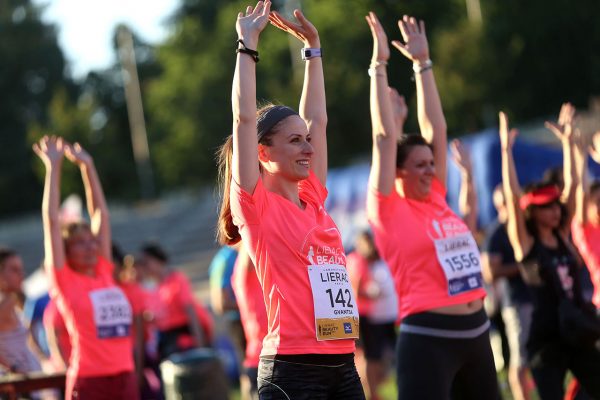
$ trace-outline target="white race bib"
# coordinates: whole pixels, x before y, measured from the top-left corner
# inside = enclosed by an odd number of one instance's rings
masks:
[[[123,292],[117,287],[98,289],[90,292],[89,294],[92,305],[97,333],[98,338],[104,339],[118,337],[124,337],[129,335],[132,318],[132,310],[129,302]]]
[[[359,316],[355,298],[346,269],[342,265],[325,264],[308,266],[308,270],[314,302],[316,336],[318,341],[358,338]]]
[[[435,247],[438,260],[447,280],[449,295],[455,295],[481,288],[483,283],[481,268],[480,254],[476,243],[473,237],[469,232],[452,237],[434,240]]]

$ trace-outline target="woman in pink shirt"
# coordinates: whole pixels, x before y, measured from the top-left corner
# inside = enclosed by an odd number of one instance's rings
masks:
[[[137,262],[144,266],[145,275],[155,280],[158,285],[155,292],[157,309],[153,310],[153,322],[158,330],[158,349],[160,360],[164,359],[174,353],[188,350],[198,347],[207,347],[211,345],[213,323],[210,314],[195,298],[190,281],[182,272],[168,266],[168,255],[157,243],[147,243],[141,247],[141,254]]]
[[[50,294],[65,322],[71,342],[72,349],[67,372],[66,399],[134,399],[138,397],[138,389],[134,370],[132,341],[130,335],[132,312],[130,304],[122,290],[115,283],[112,275],[114,267],[111,261],[111,235],[108,211],[102,189],[92,159],[78,144],[70,145],[59,138],[46,136],[32,147],[46,167],[46,173],[42,211],[44,233],[45,265],[50,281]],[[91,228],[87,223],[77,222],[61,227],[59,223],[60,180],[62,162],[64,156],[77,165],[81,172],[86,193],[88,208],[92,221]]]
[[[397,348],[397,379],[399,398],[439,399],[453,397],[464,399],[494,399],[499,397],[494,364],[488,334],[489,322],[483,308],[483,291],[479,251],[469,228],[449,207],[445,199],[447,138],[445,121],[432,69],[424,23],[408,16],[399,21],[403,42],[392,41],[393,45],[413,63],[421,135],[403,135],[402,130],[407,111],[403,99],[388,86],[386,66],[390,53],[386,35],[376,16],[371,13],[366,17],[373,37],[373,56],[369,70],[371,78],[371,109],[373,144],[373,156],[367,200],[367,213],[380,254],[392,270],[399,299],[400,329]]]
[[[339,231],[325,210],[327,165],[326,132],[327,117],[319,35],[316,29],[297,9],[294,13],[297,23],[286,20],[276,12],[270,13],[271,1],[260,2],[255,7],[249,6],[237,19],[238,47],[232,94],[233,118],[233,135],[227,140],[220,153],[220,163],[224,197],[220,212],[219,239],[223,244],[233,244],[241,239],[255,266],[262,289],[268,320],[268,332],[263,341],[258,374],[258,388],[260,399],[365,399],[354,363],[354,340],[358,335],[358,312],[345,266],[345,256]],[[258,59],[257,47],[260,34],[269,21],[276,27],[289,33],[304,43],[302,55],[306,63],[304,84],[298,113],[288,107],[271,105],[256,111],[256,67]]]

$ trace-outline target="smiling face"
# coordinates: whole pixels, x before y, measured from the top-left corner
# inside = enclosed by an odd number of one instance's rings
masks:
[[[310,142],[311,140],[306,124],[299,116],[293,115],[284,119],[277,124],[274,130],[274,134],[270,136],[270,142],[268,145],[264,144],[259,144],[259,160],[264,171],[272,175],[277,175],[287,180],[294,181],[299,181],[308,178],[310,169],[310,165],[314,150]]]
[[[397,177],[401,179],[405,196],[409,198],[420,200],[424,199],[430,194],[432,181],[435,175],[434,157],[430,147],[423,145],[416,145],[411,148],[406,159],[401,167],[397,169]]]

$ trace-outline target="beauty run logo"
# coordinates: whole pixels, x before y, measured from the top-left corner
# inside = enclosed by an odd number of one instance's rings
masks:
[[[327,264],[346,265],[346,256],[341,241],[339,232],[336,227],[324,230],[317,229],[310,232],[307,236],[302,251],[306,256],[307,262],[311,265],[323,265]]]

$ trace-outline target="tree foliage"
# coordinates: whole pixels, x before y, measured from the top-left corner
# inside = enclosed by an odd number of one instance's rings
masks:
[[[47,120],[50,101],[56,89],[68,91],[73,89],[71,83],[64,77],[65,61],[57,42],[55,28],[40,21],[39,14],[40,10],[28,0],[12,0],[0,2],[0,103],[0,194],[0,214],[7,214],[33,208],[39,204],[41,190],[32,170],[32,153],[27,138],[28,128],[35,124],[44,124]]]

